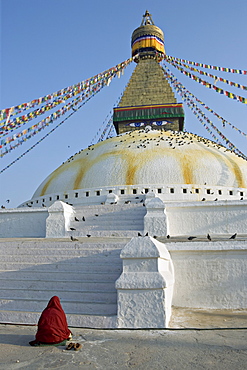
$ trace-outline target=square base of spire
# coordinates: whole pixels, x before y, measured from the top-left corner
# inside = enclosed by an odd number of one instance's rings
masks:
[[[151,126],[156,129],[182,131],[184,122],[184,114],[183,107],[182,103],[169,103],[171,104],[147,105],[140,106],[118,107],[114,108],[113,121],[117,134],[123,133],[129,131],[141,128],[145,128],[145,126]]]

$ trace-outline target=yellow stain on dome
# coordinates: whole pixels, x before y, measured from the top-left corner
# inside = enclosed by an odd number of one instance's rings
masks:
[[[183,180],[184,178],[184,184],[192,184],[194,183],[193,178],[193,171],[191,169],[191,161],[186,158],[188,157],[184,156],[184,158],[182,163],[180,158]]]
[[[88,171],[89,171],[92,166],[109,157],[116,154],[116,152],[111,151],[109,152],[103,153],[95,158],[93,159],[88,160],[85,164],[84,161],[84,157],[83,160],[83,167],[81,166],[79,169],[78,173],[74,182],[73,189],[79,189],[80,187],[80,185],[83,180],[83,178]],[[78,161],[82,161],[82,157],[81,159],[78,159]]]
[[[232,167],[232,171],[234,174],[239,188],[245,188],[246,186],[243,176],[242,172],[236,160],[234,160],[229,156],[226,157],[227,161],[229,161]]]
[[[230,152],[224,153],[220,150],[213,147],[213,143],[207,142],[211,145],[206,146],[205,143],[197,140],[197,136],[187,133],[181,133],[181,137],[171,132],[149,131],[148,133],[136,131],[132,131],[131,134],[127,133],[110,139],[92,146],[91,149],[86,149],[75,155],[73,160],[66,162],[51,174],[41,189],[40,196],[45,195],[51,183],[59,177],[59,175],[76,166],[75,174],[70,178],[74,185],[70,187],[75,190],[81,188],[83,179],[90,169],[96,164],[110,157],[116,157],[120,158],[122,162],[122,167],[118,169],[123,171],[126,185],[133,185],[140,181],[137,176],[138,172],[153,160],[159,157],[171,157],[175,159],[180,166],[182,178],[184,184],[194,184],[197,171],[202,171],[201,164],[202,158],[207,158],[210,164],[210,158],[214,158],[220,163],[226,167],[228,171],[233,173],[239,187],[245,187],[245,184],[241,168],[238,164],[238,157],[235,158]],[[158,141],[151,141],[157,139],[161,136],[171,140],[175,145],[174,151],[166,140],[159,141],[159,146],[153,146]],[[185,145],[177,146],[176,139],[182,139],[186,145],[190,140],[194,140],[189,146]],[[146,142],[146,147],[141,146]],[[120,184],[108,184],[112,186]],[[86,157],[86,153],[91,154]],[[174,171],[171,167],[170,171]]]

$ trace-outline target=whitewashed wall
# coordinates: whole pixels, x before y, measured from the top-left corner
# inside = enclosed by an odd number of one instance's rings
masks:
[[[19,208],[17,209],[5,209],[0,211],[0,237],[3,238],[29,237],[40,238],[44,238],[46,234],[46,219],[48,216],[48,210],[40,208]]]
[[[167,246],[173,262],[174,268],[175,280],[172,305],[179,307],[197,308],[220,309],[247,309],[247,241],[234,241],[208,242],[168,243]]]
[[[165,203],[166,212],[168,223],[168,234],[176,236],[183,235],[199,235],[216,234],[235,233],[235,232],[244,234],[247,233],[247,201],[230,201],[226,200],[216,202],[212,201],[200,202],[183,202]]]
[[[165,212],[167,220],[167,234],[172,236],[189,235],[226,234],[232,234],[236,232],[239,234],[243,234],[247,233],[247,200],[224,200],[226,201],[184,202],[164,202],[165,206]],[[36,208],[23,207],[15,209],[9,209],[0,210],[0,237],[46,237],[46,219],[48,216],[49,208],[44,208],[38,207]],[[70,205],[64,204],[65,208],[69,208],[74,209]],[[127,218],[129,212],[124,211]],[[59,216],[57,212],[57,222],[59,222]],[[128,210],[128,205],[124,205],[125,209]],[[52,231],[50,229],[48,234],[51,235]],[[64,233],[59,237],[65,237]],[[162,234],[153,233],[157,236]]]

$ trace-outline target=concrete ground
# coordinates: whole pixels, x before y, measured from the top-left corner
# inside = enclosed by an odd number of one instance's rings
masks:
[[[155,369],[184,370],[198,369],[231,370],[242,370],[247,369],[247,311],[198,311],[180,310],[175,312],[173,318],[177,318],[175,326],[171,320],[172,329],[142,330],[103,330],[76,328],[71,328],[73,335],[73,342],[84,345],[78,352],[73,350],[67,351],[65,346],[55,347],[31,347],[28,343],[33,340],[36,332],[36,326],[0,325],[0,370],[24,369],[28,370],[51,369],[102,369],[107,370],[120,369],[132,369],[151,370]]]

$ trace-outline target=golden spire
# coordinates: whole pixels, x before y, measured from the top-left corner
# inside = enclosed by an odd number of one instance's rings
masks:
[[[154,58],[158,61],[161,61],[165,52],[164,45],[164,35],[162,31],[159,27],[155,26],[150,13],[147,10],[143,17],[141,26],[134,30],[132,37],[131,43],[132,51],[132,56],[135,57],[134,61],[138,62],[141,59]]]

